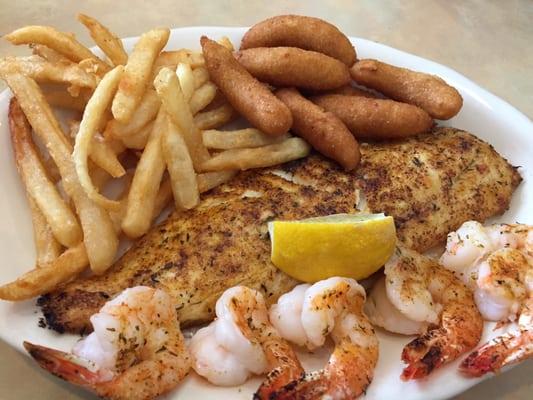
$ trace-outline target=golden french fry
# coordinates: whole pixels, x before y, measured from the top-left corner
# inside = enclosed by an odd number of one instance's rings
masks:
[[[224,36],[217,41],[217,42],[228,49],[229,50],[233,52],[235,49],[232,43],[228,37],[226,36]]]
[[[166,45],[170,33],[169,29],[155,29],[145,33],[141,36],[129,58],[112,105],[112,112],[115,119],[123,124],[128,123],[141,100],[148,84],[154,62],[161,50]]]
[[[33,43],[29,45],[32,50],[32,53],[41,57],[50,62],[55,63],[71,63],[73,62],[58,52],[44,45]]]
[[[109,173],[113,178],[119,178],[125,174],[124,168],[116,155],[126,150],[120,141],[112,139],[106,139],[96,132],[92,138],[89,153],[91,159],[95,164],[97,166]],[[81,121],[77,121],[73,120],[68,123],[71,138],[75,140],[79,131]],[[102,115],[100,115],[100,120],[98,125],[101,126]]]
[[[29,196],[37,205],[41,211],[58,241],[65,246],[72,246],[82,240],[82,232],[75,215],[62,198],[52,181],[48,178],[47,173],[40,160],[37,149],[32,139],[30,126],[17,100],[13,98],[10,103],[9,110],[9,120],[11,136],[16,165]]]
[[[201,112],[196,114],[194,118],[194,122],[198,129],[203,130],[214,129],[222,127],[233,119],[235,115],[234,109],[227,103],[226,103],[212,110]]]
[[[56,240],[52,230],[46,219],[33,199],[28,195],[32,219],[34,237],[34,241],[36,252],[36,266],[38,267],[54,260],[61,254],[61,244]]]
[[[202,142],[201,134],[195,125],[192,114],[185,99],[176,75],[170,68],[163,68],[159,73],[154,82],[154,85],[162,103],[162,107],[168,114],[173,123],[179,128],[187,145],[195,169],[198,169],[202,163],[211,157]]]
[[[204,193],[228,181],[236,175],[238,171],[234,170],[228,170],[224,171],[209,172],[203,173],[197,175],[197,182],[200,193]]]
[[[302,139],[293,137],[279,143],[256,148],[237,149],[227,150],[220,153],[205,162],[202,166],[202,170],[207,171],[211,171],[230,170],[234,169],[245,170],[253,168],[258,168],[267,167],[283,163],[307,156],[312,148]]]
[[[118,247],[118,239],[113,227],[112,222],[107,212],[89,199],[80,184],[71,155],[72,151],[71,146],[61,129],[50,107],[46,102],[43,95],[35,81],[28,77],[18,74],[12,74],[3,77],[6,82],[18,100],[31,125],[46,147],[58,168],[62,177],[62,184],[65,191],[74,203],[81,222],[84,236],[84,242],[92,270],[96,273],[102,273],[112,264]]]
[[[253,148],[282,142],[290,137],[289,133],[279,137],[275,137],[266,134],[255,128],[247,128],[245,129],[230,131],[206,130],[202,132],[203,143],[208,148],[219,149],[224,150],[240,148]]]
[[[161,138],[167,128],[166,113],[161,109],[158,114],[148,141],[137,166],[128,197],[126,214],[122,222],[122,229],[126,235],[132,238],[138,237],[147,232],[151,224],[155,200],[165,168],[165,164],[162,154]]]
[[[84,244],[81,242],[74,247],[68,249],[56,259],[26,273],[13,282],[0,286],[0,299],[11,301],[20,301],[29,299],[52,291],[62,284],[74,278],[83,271],[89,262]]]
[[[118,201],[111,200],[100,194],[92,182],[88,170],[88,157],[94,144],[98,143],[98,152],[92,152],[95,154],[104,154],[103,149],[108,149],[112,156],[114,156],[122,169],[122,176],[125,172],[113,151],[106,146],[103,142],[95,140],[93,143],[93,138],[96,133],[99,123],[100,117],[111,102],[123,73],[124,67],[119,65],[105,75],[97,87],[93,95],[86,106],[83,117],[81,121],[74,148],[73,155],[76,171],[81,185],[90,199],[101,206],[107,209],[117,209],[120,205]],[[109,172],[105,167],[104,169]]]
[[[179,82],[186,102],[189,102],[193,94],[195,89],[194,84],[194,79],[193,75],[192,70],[189,64],[183,63],[179,63],[176,69],[176,74],[178,77]]]
[[[185,63],[190,64],[189,55],[191,53],[190,50],[184,49],[174,51],[164,51],[159,54],[154,64],[154,69],[158,71],[160,68],[165,67],[176,68],[179,63]]]
[[[192,114],[195,115],[204,108],[212,102],[215,97],[217,93],[217,88],[215,84],[211,82],[207,82],[196,90],[189,101],[189,106]]]
[[[71,96],[69,93],[62,89],[46,89],[44,92],[45,99],[50,105],[62,108],[83,112],[90,96],[87,92],[82,91],[79,96],[75,97]]]
[[[168,127],[162,137],[162,144],[163,156],[165,160],[170,177],[174,199],[177,209],[189,209],[195,207],[199,201],[199,193],[193,164],[186,144],[178,127],[167,118],[168,122]]]
[[[128,59],[128,56],[123,46],[122,41],[107,28],[95,19],[84,14],[78,14],[77,18],[88,30],[93,40],[115,66],[120,65],[125,65]]]
[[[171,183],[169,177],[164,178],[160,185],[154,204],[154,208],[152,216],[152,221],[156,219],[170,202],[172,199],[172,188]]]
[[[189,55],[189,63],[193,69],[195,69],[201,67],[205,67],[205,59],[202,53],[203,52],[190,52]]]
[[[142,128],[136,134],[122,137],[121,140],[125,147],[132,149],[140,150],[144,149],[148,140],[149,136],[155,122],[153,121],[147,124]]]
[[[96,84],[95,76],[86,72],[76,64],[72,63],[53,63],[45,60],[38,56],[31,56],[27,57],[6,57],[0,60],[0,74],[20,73],[28,76],[39,82],[43,82],[66,83],[86,88],[94,88]]]
[[[124,185],[120,194],[118,198],[119,203],[119,207],[115,210],[110,210],[110,216],[113,222],[114,228],[118,235],[121,231],[121,225],[123,220],[126,213],[128,195],[131,184],[134,174],[134,170],[128,170],[125,179]]]
[[[192,73],[193,75],[194,85],[195,89],[197,89],[203,85],[208,81],[209,81],[209,74],[207,68],[203,67],[198,67],[200,68],[193,69]]]
[[[124,147],[113,148],[118,142],[121,146],[121,143],[117,141],[109,141],[105,139],[99,134],[95,134],[91,140],[90,155],[91,160],[98,166],[108,172],[112,177],[117,178],[123,176],[125,172],[124,168],[118,159],[116,155],[123,151]]]
[[[148,123],[154,119],[158,112],[161,103],[159,97],[153,88],[146,89],[146,91],[140,103],[131,119],[127,124],[123,124],[116,120],[111,120],[107,125],[104,132],[104,136],[107,138],[112,137],[119,139],[129,136],[133,136],[135,134]]]
[[[16,30],[3,37],[15,45],[28,44],[42,44],[54,50],[63,55],[70,60],[77,62],[89,58],[94,59],[104,71],[111,69],[108,65],[97,57],[88,49],[76,40],[73,35],[66,33],[57,31],[55,28],[47,26],[37,26],[27,26]]]

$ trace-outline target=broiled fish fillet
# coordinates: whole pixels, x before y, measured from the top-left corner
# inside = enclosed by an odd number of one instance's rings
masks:
[[[443,242],[448,232],[457,229],[465,220],[476,219],[482,221],[491,216],[503,213],[507,208],[513,191],[521,180],[516,170],[487,144],[468,133],[450,128],[438,128],[433,133],[397,142],[362,145],[362,162],[356,173],[347,173],[318,155],[275,168],[244,172],[228,183],[207,194],[195,210],[175,212],[164,222],[138,241],[105,275],[79,279],[38,300],[48,324],[58,331],[82,332],[90,329],[89,317],[99,309],[105,301],[128,286],[147,285],[165,289],[175,300],[181,323],[185,326],[209,320],[213,317],[215,301],[226,288],[240,284],[261,290],[270,303],[297,283],[270,263],[270,246],[266,224],[271,219],[297,219],[331,214],[356,212],[360,190],[370,210],[394,215],[400,240],[413,249],[423,251]]]

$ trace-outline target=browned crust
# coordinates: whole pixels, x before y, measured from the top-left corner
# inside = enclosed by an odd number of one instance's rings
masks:
[[[240,48],[245,49],[259,47],[277,47],[282,46],[297,47],[302,49],[316,51],[327,55],[337,59],[350,66],[356,61],[356,53],[354,47],[346,36],[335,26],[319,18],[295,15],[281,15],[264,20],[251,27],[244,36]]]
[[[341,168],[317,155],[275,168],[245,172],[206,195],[195,210],[175,213],[141,239],[104,276],[79,279],[40,299],[39,303],[49,324],[56,330],[80,332],[91,328],[88,319],[110,297],[127,287],[145,285],[164,288],[174,299],[180,320],[185,326],[212,319],[214,302],[225,288],[238,284],[248,285],[262,291],[270,303],[297,283],[270,264],[270,244],[266,235],[266,221],[273,219],[298,219],[314,216],[355,211],[357,188],[364,193],[370,210],[394,216],[399,238],[409,247],[422,251],[444,242],[449,231],[455,230],[464,222],[471,219],[482,221],[492,216],[501,214],[508,208],[512,194],[522,179],[518,172],[489,145],[469,133],[451,128],[438,128],[433,133],[395,142],[361,145],[362,161],[355,173],[345,173]],[[269,173],[277,168],[292,176],[297,183],[290,182]],[[260,198],[240,198],[247,189],[266,193]]]
[[[254,126],[268,134],[277,136],[285,134],[292,124],[292,116],[287,107],[271,93],[269,89],[258,81],[237,62],[230,51],[223,46],[203,36],[201,42],[206,64],[210,77],[234,108],[248,120]]]
[[[275,86],[292,86],[300,88],[315,90],[325,90],[338,88],[349,83],[351,79],[349,71],[345,64],[333,58],[317,52],[304,50],[292,47],[275,47],[271,48],[263,47],[239,51],[235,56],[242,66],[255,77],[261,81],[269,83]]]

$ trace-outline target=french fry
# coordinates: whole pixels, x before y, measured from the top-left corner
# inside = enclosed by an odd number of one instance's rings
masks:
[[[32,53],[41,57],[50,62],[55,63],[71,63],[73,62],[58,52],[44,45],[33,43],[29,45],[32,50]]]
[[[27,57],[6,57],[0,60],[0,74],[20,73],[28,76],[39,82],[68,83],[78,87],[91,88],[95,88],[96,84],[96,80],[94,75],[88,73],[76,64],[72,63],[53,63],[45,60],[38,56],[31,56]]]
[[[119,65],[105,75],[97,87],[93,95],[86,106],[83,117],[81,121],[74,148],[73,155],[76,171],[81,185],[90,199],[99,205],[107,209],[117,209],[120,205],[118,201],[111,200],[100,194],[92,182],[88,170],[88,157],[94,144],[98,144],[100,151],[92,154],[105,154],[102,152],[109,148],[104,143],[93,139],[98,127],[100,117],[111,102],[123,73],[124,67]],[[125,172],[117,158],[117,161],[122,169],[122,176]],[[114,157],[115,155],[112,150],[108,149]],[[105,167],[104,169],[109,172]]]
[[[161,104],[159,97],[153,88],[149,88],[145,93],[133,116],[127,124],[123,124],[116,120],[111,120],[107,125],[104,132],[104,137],[108,138],[111,137],[121,139],[128,136],[132,136],[135,134],[148,123],[153,120],[157,114]]]
[[[62,198],[52,181],[48,178],[47,173],[41,162],[35,145],[32,139],[30,126],[17,100],[12,98],[9,108],[9,120],[12,142],[17,168],[26,188],[28,195],[35,203],[44,216],[52,231],[59,242],[68,247],[74,245],[82,240],[82,230],[74,214]]]
[[[205,67],[205,60],[204,55],[200,52],[190,52],[189,55],[189,63],[193,69],[195,69],[201,67]]]
[[[192,71],[194,81],[194,85],[195,89],[197,89],[203,85],[208,81],[209,81],[209,74],[207,68],[203,67],[198,67]]]
[[[154,63],[154,69],[158,71],[163,67],[176,68],[179,63],[185,63],[190,64],[189,55],[191,52],[185,49],[174,51],[164,51],[159,54]]]
[[[149,136],[154,124],[154,120],[145,125],[140,131],[133,135],[125,136],[121,138],[122,143],[124,144],[126,148],[141,150],[145,148]]]
[[[116,210],[110,210],[110,216],[113,222],[114,227],[117,234],[121,234],[121,225],[123,220],[126,213],[128,195],[131,184],[133,178],[134,172],[133,170],[129,170],[126,176],[126,180],[122,189],[121,193],[118,198],[119,206]]]
[[[307,156],[312,148],[302,139],[293,137],[279,143],[256,148],[237,149],[227,150],[220,153],[205,162],[202,166],[202,171],[211,171],[230,170],[234,169],[245,170],[255,168],[267,167],[283,163]]]
[[[74,97],[64,90],[60,89],[46,89],[44,92],[45,99],[50,105],[62,108],[83,112],[90,96],[88,96],[86,92],[82,91],[78,97]]]
[[[121,143],[117,141],[110,142],[97,134],[91,139],[90,158],[95,164],[108,172],[112,177],[117,178],[123,176],[126,172],[116,155],[123,151],[124,146],[119,147],[118,150],[112,148],[116,143]]]
[[[124,168],[116,156],[126,149],[120,141],[113,139],[106,139],[97,133],[95,133],[92,138],[89,153],[91,159],[95,164],[97,166],[109,173],[113,178],[119,178],[125,174]],[[75,140],[80,129],[80,125],[81,121],[72,121],[68,123],[71,138]],[[104,114],[100,115],[100,120],[98,124],[100,127],[102,124],[102,115],[106,115]]]
[[[155,29],[145,33],[141,36],[129,58],[112,105],[112,112],[115,119],[124,124],[128,122],[139,104],[146,89],[154,62],[161,50],[166,45],[170,33],[169,29]]]
[[[198,129],[203,130],[214,129],[222,127],[233,119],[235,115],[235,111],[234,110],[229,103],[226,103],[212,110],[197,113],[194,117],[194,122]]]
[[[166,114],[162,108],[158,114],[148,141],[137,166],[128,197],[126,214],[122,222],[122,229],[126,235],[132,238],[136,238],[147,232],[151,224],[155,200],[165,168],[165,164],[162,154],[161,138],[167,128]]]
[[[95,19],[84,14],[78,14],[77,19],[88,29],[91,36],[94,41],[98,46],[106,55],[113,64],[114,66],[127,64],[128,56],[123,46],[122,41],[107,28]]]
[[[224,36],[217,41],[217,42],[231,51],[235,51],[235,49],[232,43],[228,37],[226,36]]]
[[[84,243],[90,261],[91,269],[96,273],[102,273],[112,264],[118,247],[118,240],[108,213],[89,199],[80,184],[71,155],[72,150],[70,144],[67,140],[37,84],[31,78],[18,74],[2,76],[18,100],[31,125],[46,147],[58,168],[62,177],[62,184],[67,194],[73,201],[82,225]]]
[[[33,199],[29,196],[27,196],[29,201],[31,213],[33,229],[35,249],[36,249],[36,266],[38,267],[54,260],[61,254],[61,244],[56,240],[54,235],[44,216]]]
[[[199,201],[199,194],[196,176],[191,158],[186,144],[178,127],[167,118],[168,126],[162,137],[162,144],[163,156],[165,160],[170,177],[174,199],[177,209],[189,209],[195,207]]]
[[[71,61],[78,62],[88,58],[94,59],[104,71],[110,70],[109,66],[97,57],[88,49],[76,40],[73,35],[64,32],[60,32],[53,28],[48,26],[27,26],[11,32],[3,37],[15,45],[28,44],[39,44],[44,45],[54,50],[63,55]]]
[[[247,128],[245,129],[230,131],[206,130],[202,132],[202,137],[204,145],[209,148],[224,150],[243,148],[253,148],[282,142],[290,137],[289,133],[280,137],[275,137],[266,134],[255,128]]]
[[[152,217],[152,221],[156,219],[170,202],[172,199],[172,188],[171,183],[169,177],[163,179],[159,188],[154,204],[154,208]]]
[[[178,77],[179,82],[186,102],[189,102],[193,94],[195,89],[194,84],[194,77],[190,65],[185,63],[178,63],[176,70],[176,74]]]
[[[217,93],[217,88],[215,84],[211,82],[207,82],[196,90],[189,101],[189,106],[192,114],[195,115],[213,101]]]
[[[168,114],[173,123],[179,128],[187,145],[195,169],[198,170],[201,164],[210,157],[208,152],[202,142],[201,134],[195,125],[192,114],[184,97],[176,74],[170,68],[163,68],[159,73],[154,82],[156,90],[161,99],[162,107]]]
[[[204,193],[228,181],[236,175],[238,171],[234,170],[227,170],[225,171],[210,172],[202,173],[197,175],[197,182],[200,193]]]
[[[77,246],[69,248],[56,259],[26,273],[13,282],[0,286],[0,299],[11,301],[20,301],[29,299],[52,291],[61,284],[67,282],[77,276],[85,269],[89,262],[84,244],[81,241]]]

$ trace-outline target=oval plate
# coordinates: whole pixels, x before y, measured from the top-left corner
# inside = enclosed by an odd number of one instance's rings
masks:
[[[464,99],[464,105],[459,115],[444,124],[469,131],[489,143],[515,166],[520,166],[520,172],[524,180],[513,196],[511,206],[504,216],[494,221],[517,222],[533,224],[533,213],[527,205],[533,203],[533,159],[530,154],[533,147],[533,126],[528,118],[510,105],[449,68],[436,63],[365,39],[350,38],[356,47],[359,58],[374,58],[399,66],[438,75],[459,90]],[[31,220],[22,185],[17,174],[12,154],[8,128],[7,109],[11,93],[7,90],[0,94],[0,181],[4,190],[0,200],[0,283],[11,281],[28,269],[34,262],[34,253]],[[379,331],[380,347],[380,356],[373,381],[364,399],[396,399],[401,398],[405,400],[449,398],[480,382],[482,379],[467,379],[457,372],[458,360],[436,371],[426,380],[419,382],[402,382],[399,377],[403,367],[400,356],[403,347],[411,338]],[[24,340],[68,351],[79,337],[71,335],[61,335],[38,327],[40,313],[33,300],[15,304],[0,301],[0,338],[22,352],[22,340]],[[213,386],[192,373],[168,398],[250,399],[261,380],[253,378],[241,387],[223,388]],[[199,49],[199,36],[206,35],[215,39],[226,35],[237,45],[247,28],[196,27],[173,29],[166,49],[192,48]],[[323,366],[329,355],[329,349],[325,348],[313,354],[301,353],[302,360],[306,368],[317,369]],[[494,324],[486,324],[482,342],[502,331],[493,332]],[[127,49],[131,50],[137,38],[128,38],[124,40]]]

